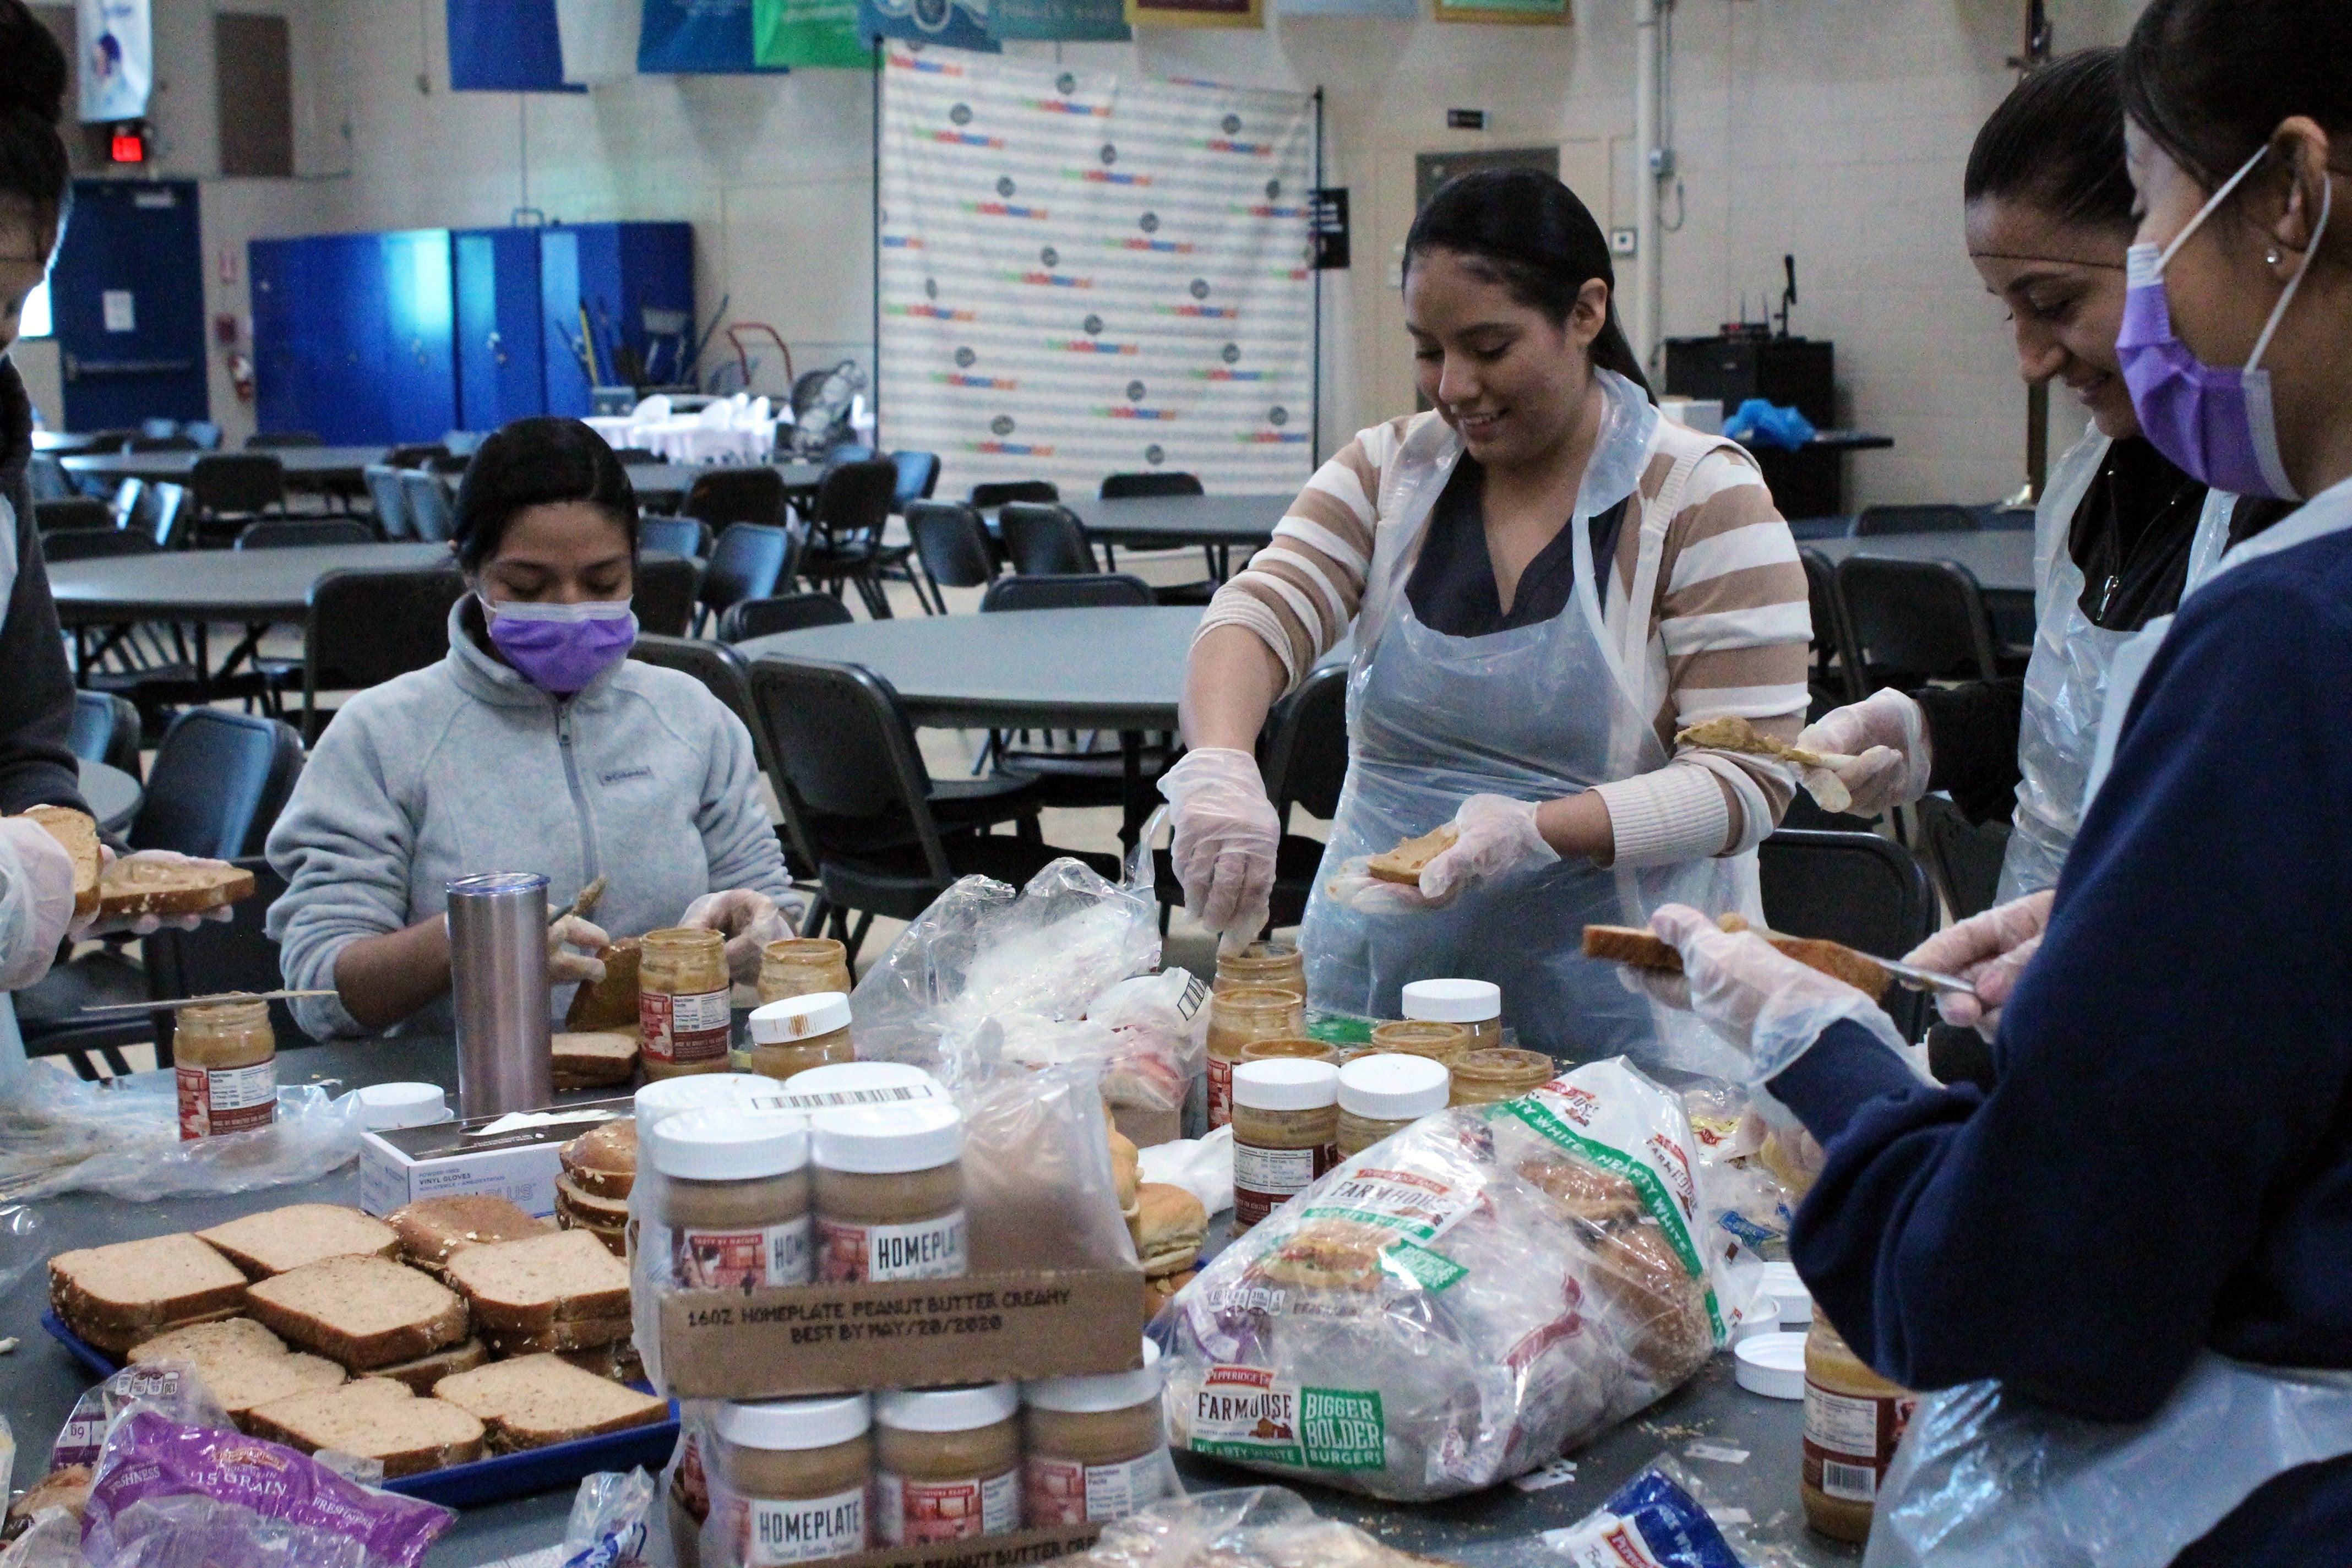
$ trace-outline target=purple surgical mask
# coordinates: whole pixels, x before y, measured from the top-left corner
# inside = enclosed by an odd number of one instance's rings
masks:
[[[2166,247],[2137,244],[2127,251],[2127,296],[2116,351],[2143,433],[2163,455],[2188,474],[2218,490],[2290,500],[2302,499],[2286,474],[2278,449],[2270,377],[2260,363],[2317,251],[2332,212],[2332,179],[2303,265],[2287,286],[2242,368],[2206,366],[2173,333],[2162,272],[2179,248],[2262,160],[2265,147],[2231,176]]]
[[[555,696],[572,696],[625,658],[637,635],[637,624],[629,601],[572,604],[492,603],[483,600],[490,640],[508,662],[535,686]]]

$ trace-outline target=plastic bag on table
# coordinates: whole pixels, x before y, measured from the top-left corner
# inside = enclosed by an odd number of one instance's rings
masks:
[[[171,1073],[140,1073],[101,1083],[87,1083],[45,1068],[27,1068],[0,1084],[0,1201],[40,1198],[74,1191],[96,1191],[132,1203],[179,1195],[238,1194],[313,1180],[356,1158],[365,1123],[355,1093],[335,1097],[321,1086],[280,1087],[276,1121],[266,1128],[183,1142],[179,1135],[176,1081]]]
[[[1599,1508],[1573,1526],[1544,1532],[1538,1539],[1549,1558],[1532,1552],[1509,1559],[1516,1563],[1540,1563],[1563,1559],[1574,1568],[1748,1568],[1756,1559],[1744,1551],[1744,1531],[1723,1527],[1713,1515],[1703,1483],[1668,1453],[1622,1485]]]
[[[1113,1040],[1104,1088],[1105,1098],[1121,1131],[1141,1148],[1202,1134],[1206,1130],[1206,1046],[1209,987],[1186,970],[1177,969],[1123,980],[1093,1000],[1087,1011],[1087,1021],[1108,1026]]]
[[[1069,1561],[1093,1568],[1289,1568],[1310,1563],[1317,1568],[1402,1568],[1431,1560],[1396,1552],[1353,1526],[1319,1518],[1298,1495],[1280,1488],[1262,1487],[1212,1491],[1171,1498],[1106,1527],[1103,1536],[1087,1554]]]
[[[650,1534],[659,1516],[656,1506],[658,1495],[654,1479],[641,1467],[627,1472],[597,1472],[582,1479],[569,1516],[561,1554],[562,1568],[630,1568],[645,1560]]]
[[[1341,1165],[1229,1247],[1153,1321],[1166,1359],[1171,1443],[1207,1455],[1402,1502],[1475,1491],[1526,1471],[1632,1415],[1690,1377],[1725,1339],[1761,1268],[1722,1267],[1730,1249],[1707,1233],[1690,1157],[1691,1135],[1679,1100],[1619,1058],[1578,1068],[1526,1097],[1438,1112]]]

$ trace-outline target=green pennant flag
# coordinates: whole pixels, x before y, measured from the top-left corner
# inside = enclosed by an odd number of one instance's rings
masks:
[[[761,67],[829,67],[872,69],[876,64],[876,50],[859,33],[857,0],[752,0],[755,59]]]

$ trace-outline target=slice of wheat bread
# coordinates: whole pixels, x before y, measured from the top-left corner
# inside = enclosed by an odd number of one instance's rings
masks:
[[[108,918],[198,913],[252,897],[257,886],[253,872],[219,860],[159,861],[133,857],[120,858],[106,867],[100,879],[100,910]]]
[[[1450,822],[1421,837],[1402,840],[1388,851],[1370,858],[1367,869],[1375,879],[1402,884],[1418,884],[1422,872],[1430,862],[1458,841],[1458,829]]]
[[[629,1270],[594,1237],[577,1231],[561,1231],[541,1237],[467,1248],[452,1257],[446,1265],[450,1283],[466,1296],[478,1324],[509,1337],[544,1332],[560,1322],[623,1317],[629,1311]]]
[[[243,1307],[247,1283],[242,1271],[191,1233],[173,1233],[149,1238],[59,1253],[49,1260],[51,1300],[60,1317],[72,1327],[145,1338],[163,1329]]]
[[[223,1254],[252,1279],[264,1279],[331,1257],[358,1256],[394,1257],[400,1240],[393,1227],[356,1208],[323,1204],[301,1204],[250,1215],[196,1233],[199,1238]]]
[[[135,1364],[175,1360],[192,1364],[207,1391],[231,1418],[240,1423],[254,1407],[319,1388],[337,1386],[347,1380],[344,1368],[320,1356],[292,1352],[270,1330],[249,1319],[235,1319],[169,1331],[133,1349],[127,1358]]]
[[[640,1047],[635,1032],[610,1031],[580,1032],[566,1031],[551,1034],[552,1069],[558,1089],[604,1087],[624,1083],[635,1073]]]
[[[594,1351],[632,1340],[634,1325],[631,1316],[624,1315],[561,1321],[541,1331],[522,1332],[483,1327],[479,1332],[494,1357],[504,1359],[532,1353]]]
[[[563,1027],[568,1031],[635,1031],[639,1024],[639,974],[642,952],[642,939],[624,938],[608,944],[595,954],[606,968],[604,980],[579,985],[568,1008]]]
[[[1893,979],[1887,971],[1865,955],[1832,942],[1757,932],[1777,951],[1797,962],[1856,987],[1875,1001],[1883,997]],[[1584,955],[1658,972],[1681,973],[1681,955],[1674,946],[1643,928],[1589,924],[1583,931]]]
[[[478,1417],[458,1407],[430,1397],[418,1397],[404,1384],[369,1376],[333,1389],[304,1394],[260,1406],[249,1414],[253,1434],[310,1453],[325,1448],[382,1461],[386,1480],[479,1459],[486,1447],[487,1430]]]
[[[610,1198],[587,1191],[570,1175],[558,1176],[556,1203],[559,1213],[568,1212],[576,1220],[591,1227],[610,1228],[625,1226],[629,1215],[629,1201],[625,1198]]]
[[[488,1349],[479,1339],[469,1338],[457,1344],[423,1357],[374,1369],[367,1375],[401,1382],[418,1394],[431,1394],[441,1378],[486,1364],[489,1359]]]
[[[99,910],[100,897],[100,887],[103,861],[97,825],[89,816],[72,808],[44,805],[30,807],[22,815],[37,824],[67,850],[75,868],[75,916],[78,921],[86,920]]]
[[[423,1199],[394,1211],[385,1220],[398,1237],[402,1258],[410,1263],[440,1277],[448,1256],[468,1246],[524,1238],[547,1232],[549,1226],[509,1200],[485,1194],[467,1194]]]
[[[631,1340],[623,1339],[605,1345],[580,1351],[551,1352],[569,1363],[605,1380],[627,1384],[646,1381],[643,1361]]]
[[[79,1338],[88,1344],[121,1360],[127,1357],[135,1348],[163,1334],[183,1329],[232,1321],[242,1315],[247,1309],[240,1307],[221,1310],[169,1323],[126,1329],[65,1320]]]
[[[583,1192],[603,1198],[626,1200],[633,1187],[638,1155],[636,1125],[633,1117],[614,1120],[583,1134],[563,1145],[558,1154],[564,1171]]]
[[[287,1340],[320,1352],[354,1371],[365,1371],[420,1357],[466,1338],[467,1319],[465,1304],[457,1294],[423,1273],[385,1258],[338,1256],[253,1284],[247,1297],[253,1315]]]
[[[558,1222],[562,1228],[578,1231],[593,1237],[614,1257],[625,1260],[627,1257],[627,1233],[625,1227],[611,1227],[592,1224],[579,1218],[559,1206]]]
[[[626,1388],[572,1364],[552,1353],[538,1353],[501,1362],[442,1380],[435,1396],[469,1412],[490,1427],[492,1445],[503,1450],[531,1448],[656,1423],[667,1416],[667,1401]]]

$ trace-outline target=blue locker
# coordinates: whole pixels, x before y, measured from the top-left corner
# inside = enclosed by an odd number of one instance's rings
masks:
[[[436,229],[389,234],[351,234],[250,242],[258,411],[264,427],[312,429],[332,443],[358,445],[437,440],[457,424],[454,291],[448,231]]]
[[[519,227],[459,233],[455,237],[456,293],[459,426],[471,431],[492,431],[515,419],[546,412],[539,229]]]
[[[689,330],[694,320],[692,227],[685,223],[618,223],[555,226],[540,231],[541,287],[543,310],[546,412],[579,417],[592,412],[591,384],[583,355],[593,352],[598,385],[623,383],[615,351],[625,348],[651,373],[645,379],[655,383],[675,380],[679,371],[676,341],[681,317]]]
[[[437,441],[457,424],[454,299],[450,231],[436,228],[381,236],[383,283],[387,439],[406,442]]]
[[[51,300],[62,374],[66,426],[77,431],[134,427],[146,418],[205,419],[209,410],[198,186],[192,181],[160,182],[84,179],[74,181],[74,206],[52,272]]]

